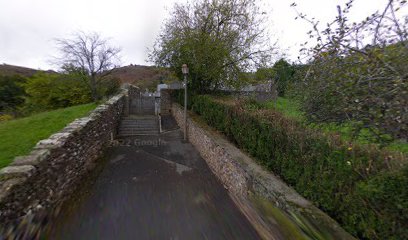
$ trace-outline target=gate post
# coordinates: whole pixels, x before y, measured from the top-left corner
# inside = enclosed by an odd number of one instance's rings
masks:
[[[124,114],[125,116],[129,116],[130,104],[130,99],[129,99],[130,97],[128,93],[125,97],[125,101],[124,106],[125,110],[124,108]]]
[[[139,92],[139,96],[138,107],[138,114],[142,114],[142,92]]]
[[[157,96],[155,96],[155,115],[159,115],[160,114],[160,110],[161,98]]]

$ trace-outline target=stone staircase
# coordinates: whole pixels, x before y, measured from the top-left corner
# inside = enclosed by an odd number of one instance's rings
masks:
[[[119,126],[118,135],[120,137],[125,137],[143,135],[158,135],[159,133],[159,124],[157,116],[151,115],[133,115],[126,117],[122,118],[121,122]]]

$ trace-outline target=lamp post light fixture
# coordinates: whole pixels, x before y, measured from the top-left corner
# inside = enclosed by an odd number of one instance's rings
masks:
[[[184,90],[185,88],[184,97],[184,139],[186,142],[187,138],[187,76],[189,72],[189,70],[187,64],[183,64],[182,67],[182,72],[184,76]]]

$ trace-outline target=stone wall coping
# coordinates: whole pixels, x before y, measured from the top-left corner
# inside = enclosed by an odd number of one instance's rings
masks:
[[[40,163],[47,158],[50,154],[50,150],[48,149],[36,149],[32,151],[31,151],[29,155],[16,157],[12,163],[11,162],[10,166],[14,166],[29,165],[35,166]]]
[[[38,142],[34,148],[35,149],[43,149],[45,148],[50,149],[62,147],[65,144],[66,140],[72,136],[72,133],[66,132],[59,132],[52,135],[47,139],[41,140]]]
[[[90,120],[91,121],[93,120],[89,117],[84,117],[75,120],[66,126],[61,132],[70,133],[74,134],[74,133],[78,132],[88,124],[89,124]]]
[[[52,149],[62,147],[71,136],[75,133],[80,131],[91,122],[96,120],[100,117],[102,113],[107,111],[113,105],[123,97],[124,97],[127,92],[125,88],[120,93],[110,98],[107,102],[100,105],[90,112],[88,116],[76,119],[60,131],[50,136],[49,138],[39,141],[34,148],[35,150],[42,149]]]
[[[30,165],[21,165],[19,166],[8,166],[0,170],[0,180],[7,180],[12,178],[16,178],[27,177],[31,176],[34,171],[35,171],[35,167]]]
[[[265,169],[248,156],[234,146],[227,140],[223,137],[216,133],[209,131],[207,133],[231,158],[238,162],[241,167],[250,175],[248,176],[256,176],[256,179],[251,177],[251,181],[257,181],[261,184],[267,189],[267,192],[276,193],[276,197],[285,198],[282,200],[287,201],[302,207],[309,207],[313,205],[310,202],[304,198],[292,188],[290,187],[274,174],[269,171]],[[267,184],[272,183],[274,184]]]

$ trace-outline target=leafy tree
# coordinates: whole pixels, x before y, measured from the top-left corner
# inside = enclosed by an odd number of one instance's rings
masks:
[[[17,75],[13,75],[15,76],[0,76],[0,111],[15,111],[17,107],[22,105],[24,103],[25,91],[23,86],[22,86],[26,80],[24,77]]]
[[[276,84],[276,88],[279,96],[284,96],[285,92],[288,87],[289,83],[293,81],[294,76],[295,72],[295,67],[293,66],[285,60],[281,59],[275,63],[272,68],[259,68],[255,74],[255,79],[259,81],[273,81],[273,84]]]
[[[275,74],[272,68],[268,68],[262,67],[264,68],[258,68],[256,72],[254,77],[257,82],[263,82],[272,80],[274,78]]]
[[[293,66],[285,60],[284,59],[280,59],[280,60],[276,62],[272,68],[272,69],[274,73],[274,81],[277,85],[277,89],[279,96],[284,96],[287,88],[289,84],[293,79],[295,71]]]
[[[309,57],[309,68],[305,75],[303,84],[299,84],[299,91],[303,96],[303,105],[308,117],[314,121],[320,121],[340,123],[345,122],[352,122],[357,136],[361,129],[367,129],[376,136],[378,141],[385,143],[390,137],[404,139],[408,138],[408,46],[408,17],[400,15],[401,9],[406,8],[406,1],[389,0],[382,10],[370,15],[363,21],[356,23],[350,23],[347,16],[352,8],[354,0],[350,0],[343,8],[338,5],[338,15],[333,22],[327,24],[323,30],[319,30],[319,23],[314,20],[310,20],[306,15],[299,13],[299,17],[312,23],[313,30],[309,32],[311,38],[318,43],[310,48],[305,47],[305,52]]]
[[[217,89],[223,86],[236,86],[240,84],[240,79],[245,78],[245,72],[267,61],[270,56],[272,50],[264,30],[265,17],[258,7],[255,0],[196,0],[191,3],[181,4],[175,4],[171,18],[165,23],[164,28],[157,40],[154,48],[150,54],[150,60],[163,67],[168,67],[182,77],[180,71],[182,64],[187,63],[190,70],[189,87],[195,91],[202,93]]]
[[[33,111],[58,108],[87,103],[92,101],[91,93],[86,83],[74,75],[64,74],[56,74],[38,73],[29,79],[25,85],[26,91],[29,96],[27,100],[27,108]]]
[[[65,72],[71,73],[75,72],[83,76],[80,78],[87,80],[94,102],[101,98],[100,92],[101,93],[100,89],[103,81],[105,81],[119,61],[119,57],[120,49],[115,47],[110,46],[108,40],[103,38],[97,33],[90,33],[78,32],[73,34],[72,38],[68,39],[57,39],[56,41],[61,55],[57,61]]]
[[[110,74],[113,70],[112,71],[104,72],[102,78],[101,76],[98,80],[98,86],[96,90],[96,92],[97,96],[101,97],[103,96],[107,97],[117,93],[118,90],[120,86],[120,79]],[[82,86],[85,88],[88,86],[89,82],[89,77],[83,69],[76,67],[72,65],[65,65],[64,64],[62,73],[66,76],[69,76],[69,78],[82,81],[84,85]]]
[[[112,76],[107,76],[100,82],[100,86],[98,89],[98,94],[101,96],[105,96],[107,97],[112,96],[117,93],[120,87],[120,79],[116,77]]]

